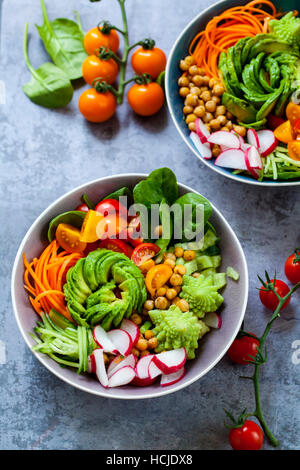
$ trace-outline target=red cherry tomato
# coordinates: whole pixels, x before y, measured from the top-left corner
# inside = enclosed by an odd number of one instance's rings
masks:
[[[78,211],[88,212],[89,210],[88,206],[87,205],[83,203],[83,204],[78,205],[76,209]]]
[[[289,280],[291,282],[295,284],[299,282],[300,282],[300,249],[297,248],[293,254],[288,257],[285,263],[285,272],[286,276]]]
[[[279,301],[275,294],[271,291],[267,291],[264,287],[261,287],[259,292],[259,296],[262,303],[265,307],[271,310],[275,311],[278,305]],[[280,297],[284,297],[289,291],[289,287],[284,282],[280,280],[276,280],[275,283],[275,289],[277,293]],[[289,303],[290,301],[290,296],[285,303],[283,305],[281,309],[285,308]],[[275,282],[272,278],[271,283]]]
[[[94,251],[99,248],[99,241],[95,241],[97,242],[87,243],[87,245],[84,251],[84,256],[86,257],[90,252]]]
[[[138,216],[132,219],[129,224],[127,230],[126,237],[130,244],[135,247],[136,247],[144,242],[142,241],[144,241],[142,237],[137,237],[137,233],[140,231],[140,221]]]
[[[268,126],[269,129],[274,130],[286,121],[282,118],[272,114],[269,114],[267,118]]]
[[[229,435],[229,440],[231,445],[234,450],[260,450],[262,447],[264,439],[263,433],[260,427],[255,422],[250,420],[246,420],[244,424],[240,428],[231,428]]]
[[[98,203],[95,209],[96,211],[100,213],[105,217],[108,215],[115,215],[119,214],[123,217],[127,219],[128,217],[128,212],[126,208],[117,200],[113,199],[104,199]]]
[[[259,341],[257,339],[247,336],[243,336],[240,338],[235,339],[227,352],[228,355],[232,361],[238,364],[248,364],[252,360],[250,356],[255,357],[257,353],[257,349],[259,345]]]
[[[154,257],[160,250],[160,249],[156,244],[152,243],[142,243],[137,246],[134,250],[132,254],[132,261],[138,266],[139,266],[148,260]]]
[[[99,248],[105,248],[109,250],[125,254],[128,258],[130,258],[133,250],[132,249],[129,245],[122,241],[117,239],[106,239],[108,240],[101,241],[99,245]]]
[[[296,133],[299,134],[300,134],[300,118],[299,118],[294,122],[294,126],[293,126]]]
[[[98,223],[97,228],[97,234],[100,240],[105,240],[111,238],[115,239],[122,232],[127,229],[127,220],[118,215],[107,215]]]

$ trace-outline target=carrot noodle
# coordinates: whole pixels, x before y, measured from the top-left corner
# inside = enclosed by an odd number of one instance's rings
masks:
[[[23,258],[25,269],[24,278],[25,288],[29,294],[29,299],[34,309],[40,316],[43,311],[49,313],[52,308],[71,321],[73,320],[67,308],[64,296],[63,287],[68,269],[76,264],[76,263],[84,255],[80,253],[69,253],[61,249],[56,240],[54,240],[48,245],[42,253],[39,258],[34,258],[30,264],[23,252]]]
[[[268,32],[268,24],[270,20],[281,16],[272,2],[268,0],[254,0],[245,5],[234,7],[226,10],[219,15],[212,18],[207,24],[205,29],[197,34],[190,43],[189,50],[189,54],[193,56],[197,66],[203,68],[208,76],[218,79],[219,78],[218,66],[219,56],[221,52],[225,52],[239,40],[245,37],[253,37],[258,34]]]

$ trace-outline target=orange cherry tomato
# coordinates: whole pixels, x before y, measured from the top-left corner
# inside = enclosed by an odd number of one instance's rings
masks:
[[[109,91],[103,92],[97,92],[94,88],[90,88],[82,93],[79,99],[78,105],[80,111],[87,120],[91,122],[96,122],[98,123],[106,121],[114,115],[117,105],[115,96]]]
[[[86,246],[86,242],[81,242],[80,237],[80,230],[77,228],[69,224],[62,223],[58,225],[56,232],[56,239],[59,244],[62,248],[68,252],[75,253],[81,253],[85,250]]]
[[[284,143],[288,143],[294,139],[294,132],[290,121],[288,120],[287,120],[276,128],[274,131],[274,136],[280,141]]]
[[[165,264],[160,264],[152,267],[147,273],[145,281],[146,282],[146,286],[151,296],[155,296],[155,291],[164,285],[169,279],[173,273],[171,267]]]
[[[128,96],[127,95],[129,104],[134,111],[138,114],[144,116],[150,116],[156,113],[160,110],[163,105],[164,101],[164,93],[160,85],[156,82],[152,82],[147,84],[135,84],[129,89]]]
[[[98,225],[102,220],[104,218],[102,214],[93,210],[89,210],[86,215],[83,222],[82,227],[81,225],[80,239],[82,242],[91,243],[95,242],[99,240],[98,231]]]
[[[89,55],[84,61],[82,65],[82,72],[84,80],[89,84],[93,86],[93,81],[98,78],[100,78],[110,84],[111,84],[115,81],[118,74],[118,65],[115,60],[111,58],[106,60],[100,58],[95,55]]]
[[[105,47],[113,51],[113,52],[117,52],[119,45],[119,37],[117,32],[113,29],[107,34],[102,33],[101,30],[102,28],[95,27],[88,31],[85,36],[83,42],[86,52],[90,55],[95,53],[95,51],[101,47]]]
[[[291,102],[287,105],[286,110],[286,114],[287,118],[291,123],[292,126],[294,126],[294,124],[296,121],[296,120],[300,118],[300,105],[299,105],[295,103]]]
[[[136,73],[140,75],[141,74],[146,73],[150,74],[153,79],[155,79],[159,76],[161,72],[165,70],[166,62],[166,56],[164,52],[160,48],[154,47],[151,49],[145,49],[141,47],[134,52],[131,59],[131,64]]]
[[[97,226],[97,231],[98,239],[104,240],[117,237],[120,233],[125,230],[128,224],[127,220],[122,217],[118,215],[108,215],[103,218]]]
[[[289,157],[297,161],[299,161],[300,159],[300,140],[294,140],[290,142],[288,142],[288,153]]]

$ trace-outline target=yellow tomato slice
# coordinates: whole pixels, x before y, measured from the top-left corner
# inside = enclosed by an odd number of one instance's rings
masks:
[[[102,214],[93,210],[89,210],[86,215],[83,222],[81,229],[80,236],[80,241],[88,243],[92,243],[98,240],[99,238],[97,231],[98,225],[103,219],[104,218]]]
[[[68,252],[75,253],[79,252],[80,253],[84,251],[86,247],[86,243],[80,240],[80,230],[72,225],[62,223],[58,225],[56,232],[56,239],[59,244],[62,248]]]
[[[294,134],[291,123],[289,120],[287,120],[276,128],[274,132],[275,137],[280,141],[284,143],[288,143],[294,139]]]
[[[289,157],[297,161],[300,161],[300,140],[294,140],[288,143],[288,151]]]
[[[165,264],[162,264],[154,266],[147,272],[145,283],[146,281],[146,286],[151,296],[155,296],[155,291],[164,285],[169,279],[173,273],[171,267]]]
[[[295,103],[291,102],[287,105],[286,110],[286,114],[287,118],[291,123],[292,127],[296,121],[296,120],[300,118],[300,105],[299,105]]]

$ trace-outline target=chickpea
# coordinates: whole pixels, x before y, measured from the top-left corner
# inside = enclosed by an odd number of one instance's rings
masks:
[[[216,117],[223,115],[225,115],[226,111],[226,109],[224,105],[219,105],[221,106],[217,106],[216,109]]]
[[[191,275],[195,278],[198,278],[200,276],[200,272],[195,272]]]
[[[183,113],[187,115],[192,113],[194,110],[195,109],[191,106],[184,106],[183,109]]]
[[[225,91],[224,86],[221,84],[216,84],[213,88],[213,94],[217,96],[221,96]]]
[[[196,126],[195,122],[190,122],[188,125],[189,130],[195,132],[196,132]]]
[[[229,132],[229,131],[228,127],[225,126],[220,129],[227,132]]]
[[[198,67],[195,65],[191,65],[188,70],[189,70],[189,74],[193,76],[198,74]]]
[[[198,71],[199,75],[200,75],[204,76],[205,74],[205,70],[202,68],[198,67]]]
[[[181,300],[178,296],[176,297],[172,300],[172,304],[174,305],[178,305],[176,304]]]
[[[144,308],[148,311],[153,310],[154,308],[154,304],[153,300],[149,300],[151,299],[147,300],[146,300],[144,304]]]
[[[203,77],[200,75],[194,75],[192,78],[192,82],[197,86],[202,86],[203,82]]]
[[[177,286],[182,284],[182,277],[178,274],[172,274],[169,281],[172,286]]]
[[[166,297],[160,296],[156,298],[155,303],[155,307],[160,310],[166,310],[168,308],[169,304],[168,299],[167,301]]]
[[[233,125],[233,127],[234,131],[238,133],[240,136],[244,137],[246,134],[246,128],[245,128],[242,126],[237,125]]]
[[[156,293],[157,297],[160,297],[165,295],[166,294],[167,288],[165,287],[159,287],[161,288],[157,289]]]
[[[179,92],[180,96],[185,97],[190,93],[190,89],[187,87],[181,87],[179,90]]]
[[[164,259],[170,259],[174,261],[176,261],[176,255],[173,253],[167,253],[164,255]]]
[[[186,269],[184,265],[181,265],[177,264],[174,270],[175,275],[176,274],[180,274],[182,276],[186,273]]]
[[[195,107],[194,110],[195,111],[193,111],[196,116],[202,118],[205,114],[205,107],[202,105]]]
[[[178,79],[178,83],[179,87],[188,87],[189,83],[189,80],[187,76],[182,76]]]
[[[174,251],[175,256],[178,258],[182,257],[184,252],[183,248],[181,247],[176,247]]]
[[[139,357],[140,353],[140,351],[135,347],[133,347],[131,351],[136,357]]]
[[[218,122],[219,120],[220,125],[223,126],[227,123],[227,119],[226,116],[222,115],[220,115],[216,118],[217,120]]]
[[[185,120],[186,124],[188,124],[192,122],[196,122],[195,121],[197,118],[198,117],[194,114],[192,113],[188,115],[187,116]]]
[[[208,91],[203,91],[200,96],[202,100],[206,102],[211,100],[211,92],[207,90]]]
[[[217,79],[213,78],[212,77],[209,81],[209,87],[212,89],[215,85],[219,83],[219,81]]]
[[[216,102],[216,104],[219,104],[221,100],[220,99],[218,96],[213,95],[212,98],[212,100]]]
[[[184,60],[181,60],[179,66],[181,70],[185,71],[189,70],[190,65]]]
[[[219,130],[221,126],[221,124],[218,119],[212,119],[210,122],[211,129],[215,131]]]
[[[210,78],[209,77],[205,75],[204,77],[203,75],[203,82],[205,86],[209,85]]]
[[[211,129],[209,123],[205,123],[205,126],[210,133],[211,131]]]
[[[175,261],[171,259],[168,259],[163,263],[169,266],[173,269],[174,269],[175,265]]]
[[[148,355],[151,353],[147,350],[145,350],[141,352],[140,356],[143,357]]]
[[[110,360],[107,354],[105,353],[103,353],[103,355],[104,363],[107,364],[111,361]]]
[[[180,301],[178,301],[176,305],[179,307],[182,312],[187,312],[189,310],[189,306],[188,302],[184,299],[180,299]]]
[[[196,255],[195,251],[193,250],[185,250],[184,254],[183,256],[186,261],[190,261],[194,259]]]
[[[166,297],[170,300],[173,300],[177,295],[177,293],[175,289],[173,288],[169,288],[171,289],[168,289],[166,293]]]
[[[148,345],[148,343],[146,339],[142,338],[140,338],[137,343],[136,346],[136,347],[139,351],[143,351],[147,349]]]
[[[203,119],[204,123],[210,123],[210,122],[213,118],[213,117],[212,113],[206,112],[204,116],[203,115]]]
[[[155,337],[148,339],[148,347],[150,350],[153,349],[157,348],[158,344],[158,341],[156,337]]]
[[[140,325],[142,323],[142,319],[140,315],[135,313],[136,314],[131,315],[131,318],[130,318],[136,325]]]
[[[190,89],[190,93],[194,94],[198,96],[202,93],[201,92],[200,88],[196,86],[192,86]]]
[[[208,91],[209,91],[209,88],[206,86],[202,86],[201,88],[201,92]]]
[[[212,100],[210,100],[205,103],[205,107],[208,112],[214,113],[216,109],[216,103]]]
[[[154,338],[154,332],[151,330],[146,330],[144,334],[144,337],[148,340],[152,338],[153,336]]]
[[[230,121],[229,120],[226,124],[226,127],[230,130],[232,130],[233,126],[232,122]]]
[[[176,289],[177,294],[179,294],[180,293],[182,289],[180,285],[176,286],[174,286],[175,291]]]
[[[233,118],[233,114],[231,112],[227,111],[226,114],[226,116],[228,120],[232,120]]]
[[[142,311],[142,315],[145,317],[147,317],[149,315],[149,311],[148,310],[144,308]]]
[[[193,56],[186,56],[184,60],[185,60],[186,63],[190,66],[194,64],[194,60]]]
[[[221,152],[221,150],[219,146],[220,145],[214,144],[212,148],[212,155],[213,157],[217,157]]]
[[[193,106],[194,107],[198,105],[198,96],[194,94],[191,94],[189,89],[189,93],[186,97],[185,105]]]

